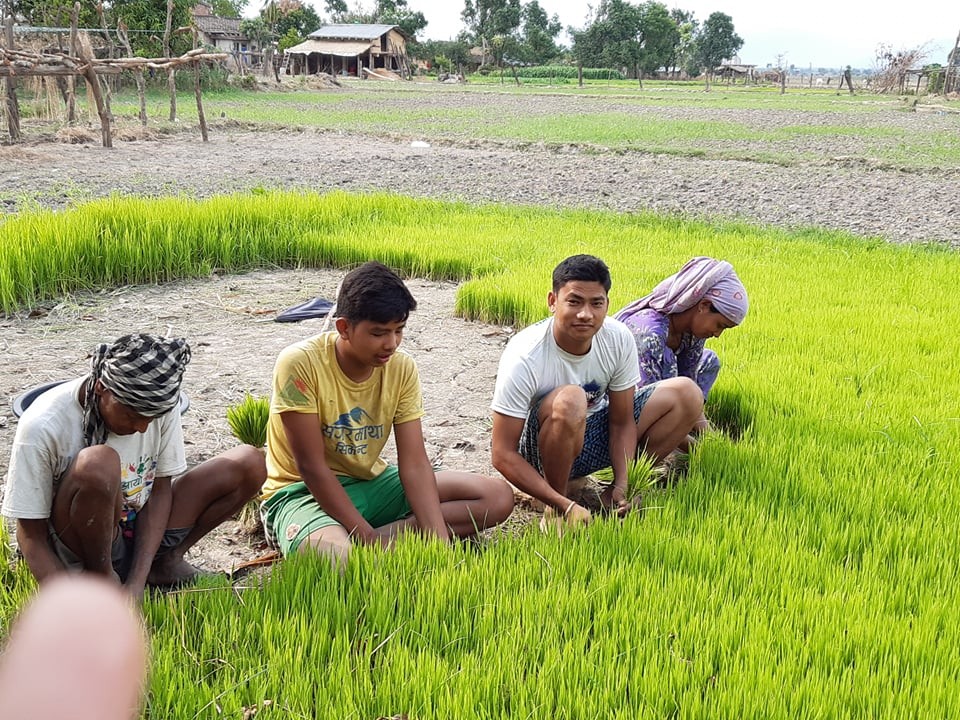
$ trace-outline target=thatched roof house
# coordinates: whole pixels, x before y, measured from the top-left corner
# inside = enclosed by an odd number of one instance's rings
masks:
[[[362,77],[369,71],[382,70],[399,73],[405,77],[409,76],[409,62],[405,44],[413,39],[398,26],[382,24],[329,24],[309,34],[307,40],[286,50],[288,71],[292,74],[314,74],[325,72],[334,75],[341,74]]]

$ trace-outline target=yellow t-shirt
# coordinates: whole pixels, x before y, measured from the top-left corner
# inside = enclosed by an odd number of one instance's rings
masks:
[[[267,438],[267,480],[263,486],[261,498],[266,499],[279,489],[301,479],[279,415],[285,411],[318,415],[317,439],[323,442],[327,464],[334,473],[364,480],[371,479],[384,471],[387,465],[380,456],[393,425],[415,420],[424,416],[418,372],[412,358],[400,352],[394,354],[384,366],[374,368],[371,377],[360,383],[352,381],[340,369],[335,352],[336,332],[327,332],[289,346],[280,353],[274,369],[273,388]]]

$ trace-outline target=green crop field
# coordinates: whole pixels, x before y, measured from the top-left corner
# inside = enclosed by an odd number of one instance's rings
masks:
[[[707,93],[700,84],[646,83],[644,89],[626,81],[588,83],[586,87],[496,84],[488,77],[454,88],[419,84],[378,86],[370,82],[346,81],[347,89],[320,93],[307,89],[251,93],[232,90],[208,93],[203,97],[207,120],[247,124],[265,130],[275,127],[317,129],[448,141],[485,140],[518,144],[534,142],[550,146],[576,146],[593,152],[628,151],[696,157],[752,160],[786,165],[818,161],[832,153],[873,166],[924,169],[960,166],[960,137],[956,122],[958,101],[937,100],[937,105],[924,111],[944,115],[943,122],[929,126],[909,122],[916,109],[912,100],[862,93],[853,96],[817,89],[794,89],[782,96],[776,87],[717,86]],[[147,110],[151,125],[167,129],[168,96],[155,90],[148,96]],[[122,121],[133,122],[139,107],[136,95],[127,90],[114,96],[112,108]],[[197,123],[197,110],[192,94],[181,94],[177,104],[181,123]],[[797,124],[797,113],[803,113],[807,121]],[[805,142],[813,135],[818,143]]]
[[[410,275],[460,279],[457,311],[467,317],[522,324],[543,316],[542,288],[555,262],[574,252],[590,252],[606,259],[614,275],[611,306],[620,306],[698,253],[730,259],[750,292],[752,310],[743,326],[713,342],[725,364],[706,411],[723,430],[706,438],[692,454],[688,474],[672,487],[648,491],[644,511],[621,522],[606,519],[559,539],[530,530],[451,548],[408,538],[389,554],[360,547],[342,575],[310,557],[284,563],[264,582],[234,589],[217,583],[145,603],[153,666],[144,718],[242,718],[254,708],[258,718],[944,718],[960,714],[958,519],[960,515],[960,356],[956,351],[955,277],[960,276],[960,254],[932,247],[905,247],[813,229],[790,232],[739,224],[708,224],[655,216],[454,204],[383,195],[253,193],[198,201],[183,198],[102,200],[60,212],[27,211],[0,223],[0,304],[7,313],[71,291],[249,269],[262,264],[343,266],[376,257]],[[0,635],[33,588],[24,571],[0,563]]]

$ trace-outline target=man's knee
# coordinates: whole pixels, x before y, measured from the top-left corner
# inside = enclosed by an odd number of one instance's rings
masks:
[[[698,415],[702,412],[704,403],[703,394],[698,385],[692,379],[685,377],[675,377],[662,382],[663,389],[670,394],[674,406],[694,414]]]
[[[546,408],[541,408],[546,411],[540,425],[550,423],[559,427],[563,427],[572,429],[581,428],[585,425],[587,413],[587,400],[585,391],[580,386],[568,385],[556,389],[545,401]]]
[[[121,474],[120,459],[118,453],[112,448],[106,445],[98,445],[81,449],[61,488],[71,494],[79,493],[100,495],[112,499],[119,493]]]

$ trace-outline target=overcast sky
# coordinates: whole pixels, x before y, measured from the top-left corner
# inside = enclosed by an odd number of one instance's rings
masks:
[[[878,43],[886,43],[897,49],[913,48],[928,43],[928,61],[944,64],[960,29],[960,0],[924,0],[892,5],[874,0],[802,0],[772,3],[764,0],[680,0],[664,3],[669,8],[677,7],[691,11],[702,23],[712,12],[721,11],[732,17],[737,32],[745,42],[739,54],[742,62],[762,66],[776,63],[778,55],[783,54],[787,62],[800,68],[841,67],[849,64],[856,68],[872,68]],[[446,40],[454,38],[463,27],[460,16],[463,0],[407,0],[411,9],[422,11],[429,22],[421,38]],[[538,0],[549,15],[557,14],[564,28],[585,26],[590,0]],[[321,0],[315,0],[318,11],[322,6]]]

